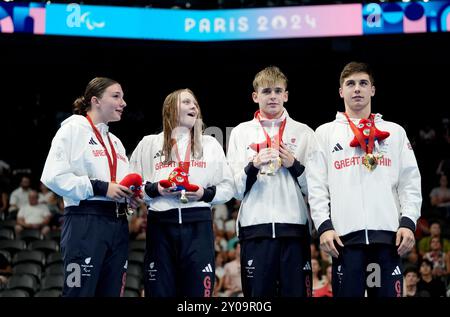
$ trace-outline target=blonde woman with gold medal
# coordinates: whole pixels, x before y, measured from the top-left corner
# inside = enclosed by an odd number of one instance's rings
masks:
[[[397,124],[383,120],[381,115],[372,113],[371,100],[375,93],[374,79],[368,65],[363,63],[351,62],[345,66],[341,74],[339,93],[344,102],[345,112],[338,112],[335,120],[318,127],[315,133],[321,147],[309,157],[307,175],[311,215],[320,236],[320,247],[333,257],[333,295],[340,297],[363,297],[366,293],[370,297],[400,297],[402,293],[402,277],[400,256],[406,254],[415,244],[414,234],[416,222],[420,214],[421,202],[421,178],[414,154],[404,129]]]

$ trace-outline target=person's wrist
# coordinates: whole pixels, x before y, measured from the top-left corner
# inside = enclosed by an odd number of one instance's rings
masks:
[[[295,161],[288,160],[286,165],[284,166],[289,169],[290,168],[293,166],[294,162]]]

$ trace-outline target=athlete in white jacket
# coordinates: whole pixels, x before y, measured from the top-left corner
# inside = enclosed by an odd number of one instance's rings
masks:
[[[308,212],[304,196],[308,193],[304,166],[309,152],[315,141],[312,129],[290,118],[283,105],[288,99],[287,78],[277,67],[268,67],[255,75],[253,98],[254,102],[259,104],[259,109],[252,120],[240,124],[232,130],[227,154],[234,176],[237,191],[236,198],[242,201],[237,221],[239,238],[241,242],[241,254],[242,280],[244,296],[256,297],[267,296],[311,296],[310,238],[308,224]]]
[[[61,240],[61,250],[63,255],[65,280],[63,292],[63,296],[75,297],[112,296],[119,296],[123,293],[126,272],[128,252],[128,224],[125,213],[126,205],[120,201],[133,195],[128,188],[117,184],[128,172],[128,160],[123,146],[119,139],[108,131],[108,122],[119,121],[126,105],[121,87],[116,81],[106,78],[94,78],[88,85],[84,95],[74,102],[74,114],[63,122],[54,138],[40,179],[45,185],[64,199],[65,209]],[[133,198],[133,207],[137,206]]]
[[[163,109],[163,133],[145,136],[134,150],[130,160],[130,169],[141,174],[146,182],[145,189],[146,197],[149,207],[147,226],[147,242],[145,256],[145,295],[151,297],[210,297],[214,288],[215,271],[214,236],[212,228],[212,220],[211,205],[225,203],[233,197],[234,187],[232,175],[221,146],[213,137],[203,135],[200,109],[194,94],[188,89],[175,91],[165,98]],[[168,179],[172,171],[180,166],[184,173],[189,175],[189,182],[200,187],[197,191],[186,192],[187,202],[180,201],[180,191],[174,191],[175,187],[163,188],[159,181]]]
[[[316,135],[321,147],[310,156],[307,174],[311,215],[320,236],[320,247],[333,256],[333,291],[335,296],[363,296],[367,287],[369,296],[401,296],[402,275],[400,268],[400,256],[409,251],[414,245],[415,224],[420,214],[421,202],[420,174],[413,151],[403,128],[395,123],[384,121],[379,114],[371,115],[371,99],[375,92],[372,74],[366,64],[353,62],[345,66],[341,74],[340,96],[344,99],[345,113],[338,113],[335,120],[317,128]],[[375,274],[375,279],[366,277],[371,273]]]

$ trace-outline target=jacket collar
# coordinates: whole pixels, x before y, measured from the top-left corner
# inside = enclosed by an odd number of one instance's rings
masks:
[[[339,123],[348,124],[348,121],[343,112],[337,112],[335,122]],[[374,115],[374,120],[376,124],[381,122],[383,121],[382,116],[381,114],[377,113],[375,114]],[[359,123],[361,119],[357,118],[350,118],[355,124]]]

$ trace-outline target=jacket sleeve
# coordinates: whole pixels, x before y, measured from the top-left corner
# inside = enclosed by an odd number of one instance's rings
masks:
[[[303,194],[308,196],[308,185],[306,167],[308,158],[316,151],[318,147],[318,143],[314,133],[311,129],[308,133],[304,133],[302,137],[306,138],[307,142],[306,148],[306,152],[304,158],[304,162],[298,161],[296,160],[291,168],[287,169],[291,172],[291,174],[296,176],[297,181]],[[291,171],[295,169],[295,173]]]
[[[83,150],[76,146],[79,142],[76,127],[67,125],[60,128],[52,141],[51,147],[46,160],[41,178],[41,181],[49,188],[57,194],[64,197],[68,197],[75,200],[84,200],[94,195],[93,188],[88,175],[77,175],[71,163],[75,154]]]
[[[312,137],[316,145],[316,146],[311,147],[306,160],[306,175],[308,186],[308,198],[312,219],[316,228],[320,234],[329,229],[334,229],[331,223],[329,206],[330,202],[330,198],[328,182],[328,167],[326,157],[324,150],[325,138],[321,133],[320,127]]]
[[[245,148],[241,148],[239,143],[238,128],[236,128],[231,131],[227,154],[227,158],[233,177],[235,185],[235,190],[234,197],[239,200],[243,199],[245,194],[247,179],[247,174],[245,168],[248,164],[248,163],[245,157]],[[250,166],[247,170],[251,169]]]
[[[400,141],[399,180],[397,188],[401,211],[400,227],[406,227],[414,231],[417,220],[419,218],[422,201],[421,188],[421,178],[416,159],[411,145],[403,128],[400,127],[400,133],[401,137]]]
[[[234,182],[230,166],[225,156],[223,149],[217,141],[216,139],[211,139],[213,140],[212,144],[214,148],[215,157],[217,160],[217,165],[216,172],[213,179],[213,184],[216,188],[215,194],[210,204],[222,204],[227,202],[234,197],[235,189]]]

